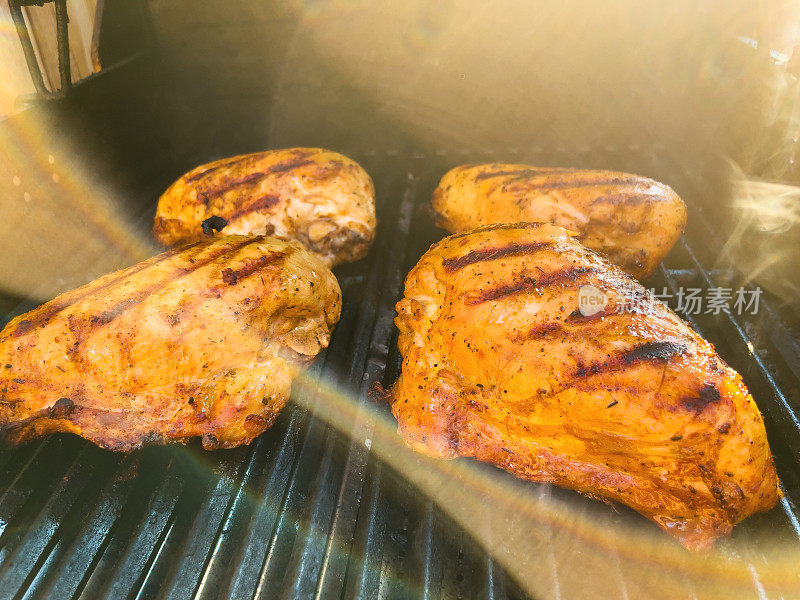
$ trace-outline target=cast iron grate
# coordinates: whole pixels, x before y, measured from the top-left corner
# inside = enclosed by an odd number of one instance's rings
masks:
[[[171,448],[153,447],[125,456],[103,451],[76,437],[59,435],[0,453],[0,600],[30,598],[200,598],[472,598],[505,599],[525,597],[513,579],[432,503],[419,495],[396,473],[372,457],[368,450],[294,404],[289,405],[273,428],[248,447],[207,454],[196,444]],[[380,222],[376,244],[367,259],[337,272],[345,296],[344,311],[329,349],[314,363],[313,374],[364,400],[374,381],[389,385],[398,375],[400,361],[393,324],[394,304],[400,295],[405,274],[430,244],[441,237],[423,208],[442,170],[424,157],[353,153],[376,179]],[[781,506],[738,527],[734,535],[749,536],[768,527],[773,535],[797,539],[800,533],[794,499],[800,498],[797,469],[800,459],[800,432],[794,410],[800,388],[800,353],[797,341],[766,306],[757,323],[727,315],[700,316],[692,322],[744,376],[764,412],[787,497]],[[715,282],[703,245],[714,233],[701,213],[692,211],[687,239],[676,248],[649,286],[709,286]],[[624,573],[617,560],[610,562],[617,597],[626,598]],[[153,206],[141,212],[142,227],[147,230]],[[753,572],[754,597],[761,596],[757,571]],[[553,568],[556,594],[560,574]],[[542,495],[551,493],[549,486],[540,486]],[[494,158],[469,156],[472,161]]]

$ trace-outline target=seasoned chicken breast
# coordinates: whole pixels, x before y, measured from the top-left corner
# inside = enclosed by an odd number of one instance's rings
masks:
[[[155,238],[167,247],[205,239],[219,231],[229,234],[264,234],[298,240],[317,254],[330,266],[363,258],[373,240],[376,226],[374,186],[369,176],[359,164],[341,154],[317,148],[292,148],[231,157],[200,166],[187,173],[171,185],[159,199],[153,229]]]
[[[407,276],[404,297],[397,305],[402,372],[391,392],[392,412],[398,418],[400,436],[414,449],[438,457],[472,456],[530,480],[551,483],[624,503],[649,518],[690,549],[706,548],[748,515],[771,508],[781,496],[762,418],[741,377],[718,357],[713,347],[632,279],[598,255],[580,245],[561,227],[541,223],[486,226],[465,234],[449,236],[431,248]]]
[[[451,232],[460,232],[495,223],[549,222],[576,232],[580,243],[603,254],[629,274],[641,280],[650,276],[683,233],[686,220],[686,210],[682,201],[670,187],[651,179],[618,172],[574,169],[540,168],[515,164],[461,165],[446,173],[433,193],[432,206],[439,226]]]
[[[0,428],[12,444],[58,431],[73,432],[107,449],[128,451],[145,444],[179,441],[198,435],[207,449],[232,447],[248,443],[268,428],[287,401],[293,377],[326,345],[340,313],[340,291],[334,275],[320,260],[297,242],[254,236],[226,236],[166,252],[127,269],[112,273],[15,318],[0,333]]]

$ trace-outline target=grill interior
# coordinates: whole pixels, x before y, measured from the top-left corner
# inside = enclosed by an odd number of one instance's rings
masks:
[[[332,428],[303,408],[325,400],[304,388],[271,429],[246,448],[205,453],[196,442],[184,447],[152,447],[124,456],[102,450],[76,437],[61,434],[0,453],[0,599],[45,598],[449,598],[527,598],[514,574],[504,571],[472,538],[361,443]],[[343,313],[330,346],[312,368],[312,375],[367,403],[374,382],[389,386],[399,374],[400,360],[393,323],[394,304],[401,295],[404,276],[430,244],[441,237],[424,208],[444,166],[470,161],[509,160],[548,164],[579,162],[575,157],[517,155],[514,151],[483,156],[422,155],[398,151],[349,153],[373,175],[377,188],[379,224],[376,242],[367,258],[337,271],[344,296]],[[705,315],[687,317],[733,367],[741,372],[763,411],[786,497],[772,512],[748,519],[734,530],[734,540],[751,540],[747,546],[757,557],[762,537],[796,542],[800,536],[795,501],[799,499],[800,429],[795,411],[800,387],[800,344],[763,298],[757,316]],[[708,287],[733,281],[736,274],[720,266],[715,248],[722,242],[701,199],[679,188],[690,209],[688,232],[647,287]],[[552,575],[554,597],[569,597],[575,579],[549,555],[540,562]],[[608,597],[628,598],[624,570],[612,554],[608,563]],[[586,499],[587,509],[610,522],[632,518],[628,512]],[[137,225],[148,231],[155,207],[152,194],[138,212]],[[644,174],[670,172],[659,153],[651,153]],[[754,566],[750,574],[754,598],[769,597]],[[545,485],[527,484],[545,495],[577,496]],[[166,164],[160,177],[165,185],[177,174]],[[21,304],[8,311],[7,318],[29,307]],[[594,154],[584,160],[603,164],[604,156]],[[687,597],[694,597],[692,582],[687,582]]]

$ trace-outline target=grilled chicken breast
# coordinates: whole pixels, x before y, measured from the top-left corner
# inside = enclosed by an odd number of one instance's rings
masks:
[[[433,193],[432,206],[439,226],[453,233],[473,229],[485,224],[527,222],[549,222],[576,232],[582,244],[603,254],[629,274],[641,280],[650,276],[682,234],[686,220],[686,210],[682,201],[671,188],[654,180],[624,173],[592,170],[541,168],[515,164],[461,165],[446,173]]]
[[[163,443],[201,436],[205,449],[224,448],[245,444],[268,428],[288,399],[293,377],[326,345],[340,312],[340,291],[334,275],[318,258],[296,242],[264,237],[227,236],[166,252],[127,269],[112,273],[15,318],[0,333],[0,428],[12,444],[54,432],[72,432],[111,450],[128,451],[148,443]]]
[[[220,230],[227,234],[264,234],[298,240],[321,257],[330,266],[363,258],[373,240],[376,226],[374,188],[371,179],[359,164],[338,153],[316,148],[292,148],[231,157],[200,166],[187,173],[171,185],[159,199],[153,229],[155,238],[164,246],[173,246],[205,239]]]
[[[400,434],[411,447],[437,457],[471,456],[531,480],[551,483],[624,503],[649,518],[690,549],[706,548],[748,515],[771,508],[781,495],[761,415],[740,376],[718,357],[713,347],[632,279],[597,254],[581,246],[561,227],[541,223],[487,226],[468,233],[450,236],[431,248],[407,276],[404,297],[397,305],[402,372],[390,395]],[[600,298],[591,310],[579,310],[579,297],[590,293]]]

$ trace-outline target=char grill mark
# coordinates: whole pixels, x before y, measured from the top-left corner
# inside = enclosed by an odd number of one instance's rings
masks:
[[[258,153],[253,155],[237,156],[221,160],[212,166],[206,169],[185,178],[185,183],[192,183],[212,174],[222,169],[238,163],[243,167],[252,165],[254,161],[258,161],[260,156]],[[314,155],[314,151],[303,150],[293,152],[294,162],[299,162],[304,159]],[[291,163],[291,160],[280,163],[266,169],[265,174],[281,172],[287,170],[285,165]],[[304,160],[301,164],[307,164],[314,161]]]
[[[540,183],[536,182],[530,182],[530,187],[535,190],[544,192],[565,189],[574,189],[586,187],[600,187],[616,185],[628,185],[632,187],[645,182],[641,177],[632,176],[623,176],[600,178],[594,178],[588,177],[572,179],[565,179],[558,181],[550,181],[546,180]],[[524,179],[523,176],[518,179]]]
[[[686,352],[687,348],[685,345],[669,341],[655,341],[645,343],[626,352],[622,355],[623,361],[628,364],[649,360],[658,360],[665,361],[682,354]]]
[[[590,377],[603,373],[617,371],[632,365],[645,362],[654,362],[665,364],[675,357],[685,354],[688,349],[684,344],[668,341],[657,341],[645,343],[608,358],[604,361],[585,364],[579,363],[574,373],[569,377],[568,381]]]
[[[199,172],[185,178],[185,181],[188,183],[196,181],[234,163],[240,160],[238,156],[232,158],[220,161],[219,163]]]
[[[145,261],[106,282],[102,286],[95,287],[75,295],[69,299],[58,302],[54,302],[37,310],[31,319],[25,319],[18,322],[15,329],[8,334],[13,339],[21,336],[41,325],[89,295],[109,289],[122,280],[149,267],[154,266],[172,257],[179,251],[184,251],[200,244],[197,242],[179,249],[174,249],[165,253],[152,261]],[[0,338],[1,341],[7,338]]]
[[[622,192],[600,196],[591,201],[590,205],[606,203],[615,205],[624,203],[629,205],[636,204],[651,203],[661,201],[661,196],[654,194],[644,192],[630,191],[626,192]]]
[[[704,384],[696,397],[692,397],[684,398],[681,402],[686,409],[699,413],[703,411],[709,404],[715,404],[721,399],[721,395],[717,387],[711,384]],[[721,432],[725,433],[726,431]]]
[[[235,270],[230,268],[226,269],[226,273],[223,273],[223,280],[231,286],[247,278],[263,267],[281,262],[291,253],[287,251],[280,251],[249,260],[240,268]]]
[[[79,327],[80,331],[73,329],[73,333],[79,338],[83,339],[92,332],[109,323],[128,310],[168,283],[185,277],[198,269],[219,259],[223,259],[233,255],[246,246],[257,242],[260,238],[250,238],[217,250],[191,264],[191,268],[180,268],[170,276],[146,288],[139,291],[131,297],[122,300],[109,309],[74,327]],[[36,316],[36,321],[40,324],[45,322],[55,314],[64,310],[86,295],[94,293],[98,290],[90,290],[72,302],[66,303],[56,311],[45,311],[46,317]],[[12,335],[17,336],[22,334],[15,331]],[[26,331],[30,330],[34,326],[30,326]],[[109,286],[103,286],[103,290]]]
[[[101,313],[96,322],[99,325],[104,325],[111,322],[127,310],[140,302],[145,297],[140,294],[136,294],[135,296],[119,302],[111,309]]]
[[[439,244],[447,240],[460,239],[471,235],[477,232],[478,233],[497,230],[523,229],[536,228],[549,224],[538,222],[519,222],[515,223],[499,223],[482,226],[474,230],[451,235],[448,237],[432,245],[431,248],[435,247]]]
[[[280,202],[281,198],[278,194],[270,193],[258,198],[248,205],[240,209],[233,212],[228,216],[228,220],[232,221],[246,214],[261,210],[267,210],[275,206]]]
[[[556,248],[555,242],[534,242],[521,244],[514,243],[498,248],[488,248],[476,250],[472,250],[465,255],[455,258],[448,258],[443,260],[443,267],[448,273],[452,273],[472,264],[480,262],[495,260],[510,256],[518,256],[528,254],[532,254],[540,250]]]
[[[590,267],[574,267],[553,272],[536,279],[529,276],[525,276],[510,284],[502,285],[480,292],[473,296],[466,299],[465,304],[470,305],[475,305],[521,293],[540,290],[547,287],[565,284],[576,280],[584,276],[592,274],[598,274],[598,269]]]
[[[210,201],[215,199],[234,189],[256,182],[269,174],[269,171],[261,171],[252,173],[236,178],[225,181],[214,187],[205,188],[202,192],[197,193],[202,194],[204,202],[207,205]]]
[[[109,310],[103,312],[93,325],[104,325],[111,322],[126,311],[169,283],[180,279],[217,260],[226,259],[234,255],[241,249],[260,240],[253,237],[219,249],[209,254],[192,264],[190,268],[179,269],[170,276],[138,292],[134,296],[121,301]]]
[[[298,159],[289,160],[278,163],[272,166],[267,170],[266,174],[273,174],[282,173],[293,169],[312,164],[315,162],[310,159],[306,159],[296,158]]]
[[[185,180],[187,184],[188,183],[194,182],[222,168],[225,165],[217,165],[201,171],[190,176],[187,176]]]
[[[567,327],[570,325],[579,326],[596,322],[607,316],[620,314],[618,306],[609,304],[605,309],[591,315],[585,316],[577,309],[570,314],[564,321],[550,321],[533,327],[524,334],[518,337],[516,341],[528,341],[549,339],[569,334],[571,332],[579,333],[579,327]]]
[[[207,204],[211,201],[237,188],[249,185],[258,181],[272,174],[280,174],[307,165],[314,164],[314,160],[306,158],[295,158],[297,159],[288,160],[275,164],[262,171],[255,172],[236,178],[221,182],[216,185],[212,184],[197,194],[202,194],[204,202]],[[268,195],[263,198],[270,197]]]
[[[570,169],[552,168],[538,168],[540,169],[525,168],[521,169],[505,170],[494,171],[490,170],[479,172],[474,178],[476,182],[488,179],[501,177],[512,176],[516,178],[545,175],[564,172]]]
[[[565,329],[561,323],[555,321],[551,321],[533,327],[517,339],[514,341],[540,340],[566,333]]]
[[[235,285],[237,282],[237,276],[235,272],[230,268],[225,268],[222,273],[223,282],[229,285]]]
[[[604,309],[593,314],[589,315],[583,315],[579,309],[575,310],[567,316],[564,322],[567,324],[573,324],[578,325],[598,321],[604,317],[622,313],[620,306],[613,304],[608,304]]]

